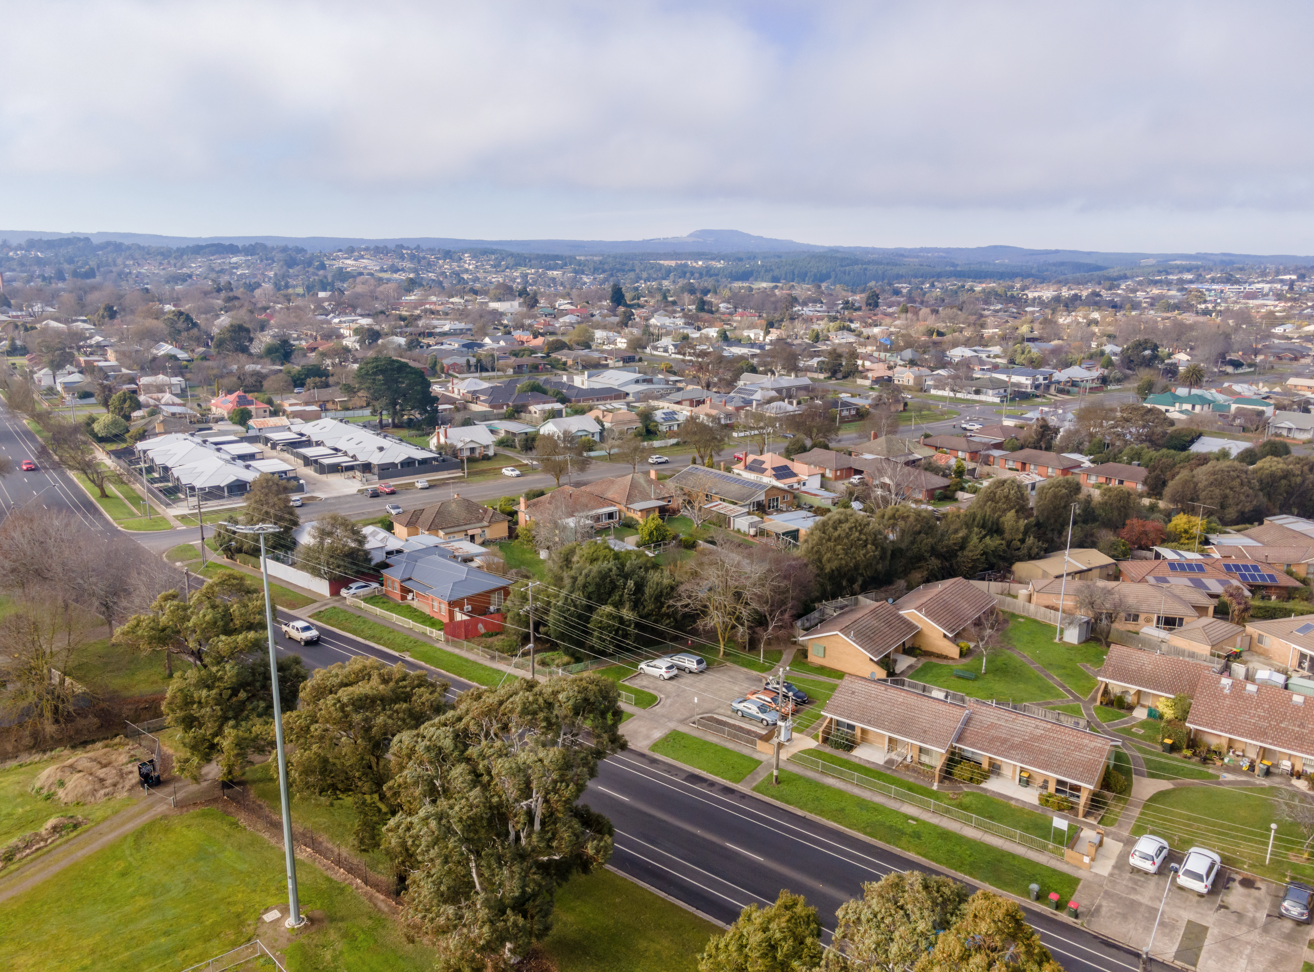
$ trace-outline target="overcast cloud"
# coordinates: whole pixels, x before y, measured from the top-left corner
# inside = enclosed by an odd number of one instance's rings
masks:
[[[1314,133],[1307,121],[1314,79],[1307,65],[1314,7],[1292,3],[662,3],[210,2],[12,0],[5,5],[5,81],[0,86],[0,225],[28,229],[216,234],[642,238],[719,226],[822,243],[887,245],[976,244],[1314,253]]]

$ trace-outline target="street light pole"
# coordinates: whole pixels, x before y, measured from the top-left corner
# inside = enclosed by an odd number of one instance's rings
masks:
[[[1066,583],[1070,559],[1070,551],[1073,521],[1077,504],[1073,503],[1071,508],[1067,544],[1065,555],[1059,607],[1059,616],[1056,631],[1055,643],[1060,643],[1062,639],[1062,630],[1063,612],[1065,601]]]
[[[295,928],[305,924],[306,918],[300,913],[297,883],[286,760],[283,735],[272,605],[269,588],[266,548],[266,534],[279,532],[280,528],[274,524],[234,525],[235,532],[260,535],[261,569],[264,594],[271,678],[278,775],[283,827],[286,875],[288,888],[290,914],[285,923],[288,928]]]
[[[1142,952],[1140,958],[1140,972],[1150,972],[1150,954],[1161,918],[1168,892],[1172,885],[1173,879],[1178,871],[1178,865],[1170,863],[1168,879],[1155,922],[1150,941]]]
[[[791,729],[792,724],[787,713],[792,711],[793,703],[792,699],[787,700],[784,686],[788,670],[788,666],[782,666],[778,679],[777,693],[780,704],[780,717],[777,722],[774,748],[773,785],[779,786],[780,756],[784,733]]]

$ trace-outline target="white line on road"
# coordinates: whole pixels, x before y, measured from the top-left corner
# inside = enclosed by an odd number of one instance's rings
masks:
[[[601,786],[597,786],[596,789],[626,802],[630,802],[630,798],[621,795]]]
[[[759,861],[764,861],[765,859],[759,855],[753,854],[735,845],[725,841],[725,846],[737,851],[740,853],[753,858]]]

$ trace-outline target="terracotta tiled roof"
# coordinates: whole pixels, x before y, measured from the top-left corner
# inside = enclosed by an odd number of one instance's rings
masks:
[[[1082,466],[1080,461],[1050,452],[1032,449],[1024,449],[1006,454],[1003,458],[1003,462],[1013,461],[1043,466],[1054,469],[1068,469]]]
[[[874,660],[882,658],[920,631],[920,626],[900,613],[894,606],[883,600],[872,604],[856,606],[840,613],[805,634],[805,638],[839,633]]]
[[[1153,652],[1121,645],[1112,644],[1097,677],[1103,680],[1167,696],[1181,694],[1192,696],[1201,677],[1211,674],[1211,663],[1157,654]]]
[[[1216,580],[1228,583],[1242,583],[1250,587],[1260,586],[1273,587],[1300,587],[1300,583],[1279,570],[1272,571],[1274,582],[1266,584],[1257,584],[1225,570],[1222,565],[1229,562],[1216,558],[1202,558],[1189,561],[1192,565],[1198,565],[1204,569],[1187,573],[1173,569],[1173,564],[1179,567],[1185,562],[1173,560],[1132,560],[1119,562],[1119,570],[1125,580],[1145,583],[1149,577],[1169,579],[1175,586],[1188,585],[1195,580]]]
[[[1314,759],[1314,697],[1305,697],[1273,686],[1251,683],[1222,676],[1203,678],[1197,686],[1187,724],[1189,728],[1275,749],[1285,753],[1297,754],[1307,759]]]
[[[1081,470],[1082,476],[1119,479],[1136,483],[1144,483],[1148,474],[1147,468],[1120,463],[1104,463]]]
[[[905,595],[894,604],[899,612],[915,611],[951,637],[972,623],[985,612],[996,605],[995,597],[962,578],[953,578],[949,580],[926,584]]]
[[[1066,591],[1067,597],[1077,599],[1085,585],[1096,584],[1110,589],[1118,596],[1120,609],[1140,613],[1193,618],[1197,616],[1195,608],[1183,598],[1177,596],[1178,585],[1156,585],[1109,581],[1068,580]],[[1032,592],[1059,595],[1063,592],[1061,579],[1032,582]]]
[[[896,735],[900,738],[943,752],[950,746],[965,713],[965,707],[891,686],[879,680],[866,680],[847,675],[825,705],[824,714],[840,720]]]
[[[1231,640],[1244,631],[1243,627],[1220,618],[1202,617],[1183,626],[1172,632],[1173,636],[1195,643],[1211,647]]]
[[[1255,633],[1273,636],[1308,652],[1314,652],[1314,629],[1301,633],[1296,633],[1302,628],[1314,622],[1314,615],[1297,615],[1289,618],[1248,622],[1247,629]]]
[[[1314,546],[1306,543],[1297,545],[1241,546],[1230,546],[1217,548],[1225,557],[1238,560],[1247,560],[1278,565],[1302,563],[1314,560]]]
[[[504,514],[463,497],[457,497],[429,506],[408,511],[401,516],[394,518],[394,522],[409,528],[417,528],[422,531],[443,531],[477,525],[485,526],[508,519]]]
[[[639,503],[649,503],[653,501],[674,502],[675,491],[665,483],[642,474],[627,474],[621,476],[604,479],[584,485],[578,488],[621,506],[631,507]]]
[[[1308,545],[1310,537],[1300,532],[1276,523],[1266,523],[1242,532],[1242,535],[1257,541],[1261,544],[1273,546]]]

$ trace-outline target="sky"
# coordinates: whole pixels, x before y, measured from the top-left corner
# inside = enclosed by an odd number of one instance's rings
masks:
[[[484,239],[646,239],[718,227],[824,245],[919,246],[1010,245],[1105,250],[1314,254],[1314,127],[1307,124],[1314,77],[1307,64],[1314,5],[1277,2],[908,2],[551,2],[369,1],[8,0],[4,6],[5,81],[0,86],[0,226],[25,230],[221,235],[445,236]]]

